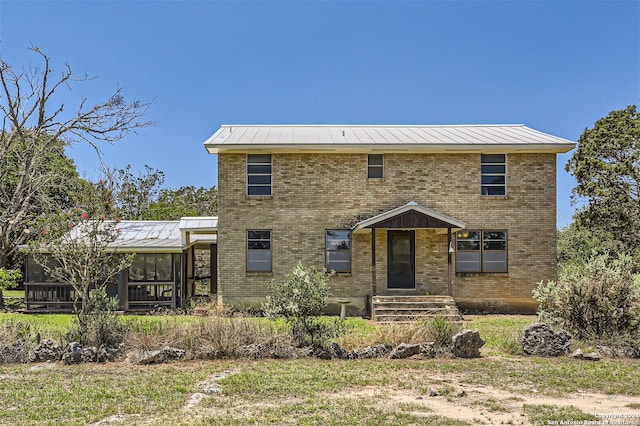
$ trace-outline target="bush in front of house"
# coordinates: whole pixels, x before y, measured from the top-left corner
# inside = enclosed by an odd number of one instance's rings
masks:
[[[344,333],[344,327],[341,321],[337,319],[321,318],[320,315],[327,305],[327,299],[329,295],[329,279],[332,274],[319,270],[314,267],[307,267],[299,263],[293,271],[280,280],[273,280],[268,284],[269,294],[266,301],[263,305],[263,312],[269,318],[283,318],[290,325],[293,339],[301,346],[323,347],[327,341]]]
[[[91,290],[91,296],[87,312],[78,312],[66,336],[66,340],[70,342],[78,342],[86,346],[91,346],[98,347],[105,345],[112,347],[118,347],[125,339],[127,332],[127,327],[119,315],[115,312],[118,308],[118,303],[116,299],[108,297],[105,288],[97,290]]]
[[[640,276],[633,274],[633,262],[629,256],[623,255],[615,259],[604,254],[593,258],[582,266],[565,271],[558,281],[541,282],[533,292],[533,296],[541,304],[538,311],[541,321],[551,323],[571,332],[573,336],[581,340],[604,342],[609,342],[622,339],[638,339],[637,333],[640,329]]]

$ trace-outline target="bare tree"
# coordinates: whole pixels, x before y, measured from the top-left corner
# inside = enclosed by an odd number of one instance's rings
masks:
[[[83,316],[90,312],[92,290],[101,290],[124,269],[130,266],[134,255],[118,253],[113,244],[120,234],[118,212],[113,203],[112,194],[104,180],[92,185],[84,182],[77,188],[78,194],[77,207],[65,209],[41,219],[33,228],[38,234],[36,238],[30,242],[30,254],[38,264],[42,266],[47,276],[59,282],[70,284],[76,292],[76,302],[81,301],[79,312]]]
[[[78,178],[72,161],[65,156],[64,149],[71,144],[87,143],[94,148],[99,156],[101,143],[113,143],[142,128],[150,126],[152,122],[141,120],[151,102],[138,100],[127,101],[121,88],[117,88],[107,100],[93,105],[87,98],[81,98],[73,108],[58,100],[60,92],[92,79],[86,75],[76,79],[70,66],[66,65],[60,74],[55,75],[49,57],[35,46],[29,49],[36,54],[42,62],[42,67],[17,70],[0,57],[0,117],[2,124],[0,131],[0,267],[4,267],[20,245],[27,243],[31,236],[24,232],[35,219],[72,203],[70,199],[73,195],[67,188],[70,177]]]

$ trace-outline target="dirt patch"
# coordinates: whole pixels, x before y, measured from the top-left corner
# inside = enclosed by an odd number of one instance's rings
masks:
[[[438,391],[436,385],[430,392],[431,396],[408,390],[399,390],[393,389],[382,391],[379,387],[366,388],[359,391],[350,390],[325,396],[336,398],[354,399],[375,398],[380,406],[391,408],[400,406],[409,407],[408,413],[415,415],[438,415],[475,424],[500,424],[531,425],[524,411],[524,405],[550,405],[556,407],[566,407],[573,406],[586,413],[598,416],[609,414],[623,415],[638,415],[638,410],[625,405],[639,402],[637,398],[618,395],[609,395],[590,393],[567,394],[560,398],[544,396],[516,394],[486,386],[474,386],[452,383],[450,376],[445,394]]]

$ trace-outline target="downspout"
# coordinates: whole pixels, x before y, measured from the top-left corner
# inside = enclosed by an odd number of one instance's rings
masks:
[[[447,244],[448,276],[448,295],[453,297],[453,285],[452,264],[452,256],[453,252],[452,241],[451,227],[449,227],[447,234]]]

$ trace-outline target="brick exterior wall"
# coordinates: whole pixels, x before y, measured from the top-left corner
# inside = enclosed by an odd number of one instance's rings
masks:
[[[367,180],[367,154],[272,154],[272,197],[246,197],[246,154],[220,153],[218,159],[219,230],[218,235],[219,263],[219,303],[237,306],[259,306],[267,293],[267,282],[289,273],[297,262],[321,268],[325,267],[325,230],[330,229],[348,229],[357,222],[413,201],[466,223],[468,229],[506,229],[508,233],[508,273],[492,274],[454,274],[453,296],[462,309],[492,312],[533,312],[537,307],[530,294],[539,280],[556,279],[556,156],[551,153],[527,154],[507,154],[507,196],[486,196],[480,194],[480,154],[385,154],[384,180]],[[416,290],[387,290],[387,230],[377,229],[376,236],[377,294],[447,294],[447,235],[432,229],[416,229]],[[371,291],[371,232],[352,235],[352,273],[331,278],[331,291],[334,298],[351,297],[350,313],[365,313]],[[268,229],[272,231],[272,273],[246,273],[247,229]]]

